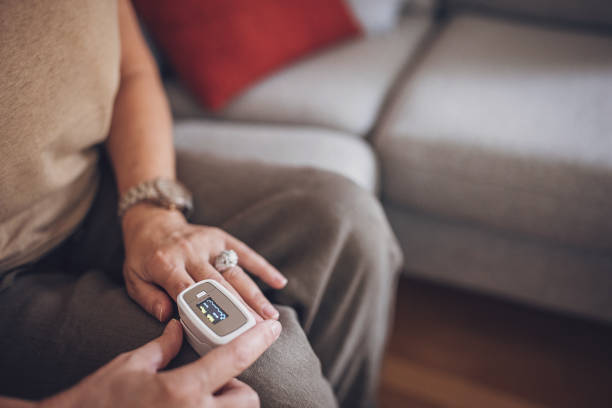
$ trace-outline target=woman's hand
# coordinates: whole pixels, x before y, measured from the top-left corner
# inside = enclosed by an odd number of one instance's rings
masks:
[[[270,286],[279,289],[286,285],[287,279],[263,258],[245,244],[218,228],[189,224],[180,212],[161,208],[142,203],[129,209],[123,217],[122,223],[126,256],[123,271],[128,295],[160,321],[166,321],[171,315],[173,308],[169,295],[175,300],[181,291],[195,282],[205,279],[215,279],[244,301],[252,309],[257,320],[264,318],[278,318],[278,312],[265,297],[253,280],[238,266],[230,269],[221,274],[213,266],[214,260],[223,250],[232,249],[238,254],[240,264]]]
[[[273,321],[262,322],[229,343],[217,348],[195,362],[170,371],[158,372],[172,360],[180,349],[182,342],[182,331],[180,323],[174,319],[167,326],[162,336],[135,350],[122,354],[75,386],[57,395],[42,401],[38,404],[28,405],[25,401],[3,400],[0,396],[0,406],[6,401],[17,407],[36,406],[40,408],[67,408],[86,407],[90,408],[143,407],[151,408],[162,407],[210,408],[221,407],[259,407],[259,398],[255,391],[247,385],[235,378],[253,363],[278,337],[281,330],[280,322]]]
[[[261,316],[274,318],[277,313],[251,279],[239,267],[226,271],[222,277],[209,263],[224,249],[233,249],[239,254],[240,264],[274,288],[282,288],[287,281],[275,268],[241,242],[219,229],[188,224],[180,213],[140,203],[127,210],[122,221],[126,258],[124,266],[124,277],[129,295],[146,310],[162,322],[169,318],[174,307],[168,295],[175,299],[182,289],[197,281],[208,278],[216,279],[233,292],[237,291],[245,302]],[[140,32],[137,19],[129,0],[121,0],[119,4],[119,19],[121,47],[120,83],[114,104],[111,127],[106,146],[114,168],[119,191],[123,192],[143,181],[158,177],[171,178],[175,177],[175,155],[173,145],[171,117],[155,63]]]

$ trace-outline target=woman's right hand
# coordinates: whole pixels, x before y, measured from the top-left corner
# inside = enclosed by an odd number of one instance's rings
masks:
[[[55,396],[40,402],[38,408],[75,407],[101,408],[134,407],[152,408],[159,407],[259,407],[259,398],[255,391],[247,385],[235,378],[253,363],[279,336],[281,329],[280,322],[273,320],[263,321],[231,342],[213,350],[195,362],[176,369],[159,373],[177,354],[182,344],[182,328],[179,321],[172,319],[160,337],[135,350],[120,355],[75,386]]]

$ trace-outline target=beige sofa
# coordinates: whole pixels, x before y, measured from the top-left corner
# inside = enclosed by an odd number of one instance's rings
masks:
[[[405,253],[405,273],[595,319],[612,320],[612,29],[612,2],[599,0],[576,1],[472,1],[448,1],[432,10],[421,7],[410,7],[394,31],[345,43],[308,58],[277,73],[251,88],[220,114],[214,116],[202,110],[176,79],[166,77],[166,86],[176,120],[176,149],[197,149],[241,160],[259,160],[294,166],[313,166],[341,173],[380,197]]]

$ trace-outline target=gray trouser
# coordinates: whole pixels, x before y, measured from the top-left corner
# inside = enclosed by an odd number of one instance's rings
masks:
[[[194,194],[196,209],[193,223],[218,226],[244,241],[265,257],[289,278],[288,286],[279,292],[260,285],[270,300],[279,306],[283,331],[279,340],[240,377],[257,391],[264,407],[327,407],[337,405],[352,407],[373,405],[401,254],[380,206],[374,197],[341,176],[313,169],[282,168],[258,163],[236,162],[188,152],[178,152],[179,177]],[[120,353],[137,347],[159,335],[164,327],[144,311],[127,296],[121,280],[122,249],[120,229],[115,215],[116,197],[114,182],[107,166],[103,164],[101,186],[95,203],[79,230],[59,248],[18,275],[11,286],[0,293],[0,395],[40,398],[70,386]],[[181,365],[198,358],[185,343],[171,367]]]

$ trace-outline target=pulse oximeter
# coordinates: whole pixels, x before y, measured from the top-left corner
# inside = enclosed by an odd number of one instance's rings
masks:
[[[181,292],[177,298],[177,302],[180,320],[189,343],[199,355],[203,355],[215,347],[227,343],[255,325],[255,319],[244,304],[218,282],[210,278],[196,283]]]

